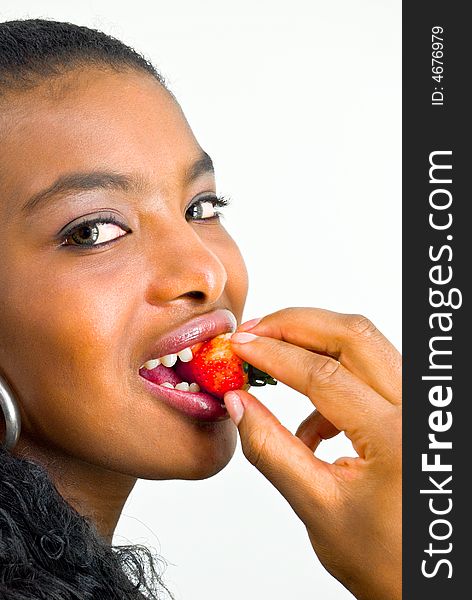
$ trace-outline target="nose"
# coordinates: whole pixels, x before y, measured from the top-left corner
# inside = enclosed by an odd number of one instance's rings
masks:
[[[148,302],[152,304],[173,302],[177,300],[188,299],[196,300],[205,304],[212,304],[217,302],[224,292],[227,281],[227,272],[223,263],[217,255],[189,224],[181,224],[177,230],[173,229],[163,236],[162,229],[150,257],[151,271],[152,275],[148,288]]]

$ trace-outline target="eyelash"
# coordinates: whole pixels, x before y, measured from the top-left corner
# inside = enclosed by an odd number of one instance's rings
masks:
[[[229,202],[229,198],[222,196],[206,196],[195,199],[186,210],[186,215],[193,208],[202,203],[211,202],[213,208],[222,208],[228,206]],[[219,219],[222,215],[221,211],[215,211],[215,214],[211,217],[203,219],[193,219],[196,221],[210,221]]]
[[[91,248],[102,247],[112,243],[125,235],[120,235],[110,240],[97,244],[71,244],[67,243],[73,235],[85,227],[92,228],[98,224],[113,224],[118,226],[128,233],[133,232],[130,228],[118,220],[112,212],[107,215],[104,214],[91,219],[86,218],[62,234],[60,246],[79,248]],[[230,202],[226,197],[220,196],[206,196],[194,200],[186,210],[186,215],[193,208],[204,203],[211,202],[214,208],[227,206]],[[213,216],[202,219],[198,219],[186,218],[187,221],[204,222],[218,220],[223,213],[217,210]]]

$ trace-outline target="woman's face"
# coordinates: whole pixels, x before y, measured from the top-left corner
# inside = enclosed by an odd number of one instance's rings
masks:
[[[2,146],[0,161],[0,312],[0,371],[16,393],[22,416],[21,443],[118,472],[146,479],[173,478],[193,479],[211,476],[225,466],[234,452],[237,432],[229,419],[206,421],[192,417],[156,398],[144,384],[138,371],[146,354],[160,339],[193,318],[229,308],[240,321],[247,290],[247,274],[238,249],[217,218],[209,197],[215,197],[215,177],[178,105],[154,79],[138,72],[115,72],[90,68],[76,71],[28,91],[9,95],[2,100],[0,123]],[[83,222],[100,215],[107,222],[85,228]],[[61,178],[63,182],[44,196],[37,195]],[[34,197],[34,206],[24,207]],[[73,238],[69,231],[78,225]]]

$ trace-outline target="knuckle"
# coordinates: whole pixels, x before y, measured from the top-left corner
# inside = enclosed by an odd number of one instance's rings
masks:
[[[369,339],[377,336],[379,332],[377,328],[370,319],[362,315],[348,315],[346,322],[346,326],[348,333],[349,337],[355,337],[365,339]]]
[[[286,307],[282,309],[280,309],[270,314],[269,317],[273,318],[277,318],[284,319],[289,318],[293,315],[295,314],[296,315],[300,308],[293,306],[289,307]]]
[[[265,343],[266,354],[270,356],[272,361],[273,361],[277,364],[282,364],[287,361],[286,355],[286,351],[284,347],[280,345],[279,340],[272,338],[266,338]]]
[[[401,406],[392,406],[392,417],[389,423],[390,443],[390,447],[395,450],[394,454],[396,458],[399,457],[401,458],[401,454],[398,450],[402,447],[402,410]]]
[[[320,384],[329,383],[340,367],[340,363],[332,357],[323,357],[318,360],[310,359],[307,371],[308,373],[308,383],[311,388],[315,388]]]
[[[248,461],[254,466],[259,469],[264,465],[266,461],[265,457],[267,452],[268,442],[271,435],[270,431],[259,429],[254,429],[247,438],[246,444],[243,444],[243,452]]]
[[[388,427],[383,426],[381,431],[379,431],[378,436],[381,441],[380,447],[378,450],[378,457],[384,469],[390,469],[394,472],[401,471],[402,463],[402,414],[401,407],[396,406],[392,406],[388,415],[382,422],[388,422]]]

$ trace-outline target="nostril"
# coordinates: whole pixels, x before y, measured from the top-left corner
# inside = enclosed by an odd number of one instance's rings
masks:
[[[204,300],[205,299],[205,295],[204,292],[198,291],[191,291],[186,294],[189,297],[200,300]]]

